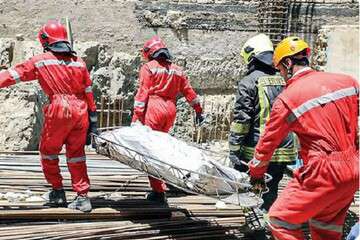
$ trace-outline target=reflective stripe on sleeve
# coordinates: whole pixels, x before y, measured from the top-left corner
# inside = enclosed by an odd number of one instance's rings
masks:
[[[193,106],[200,103],[200,100],[197,96],[195,99],[190,102],[190,106]]]
[[[353,87],[349,87],[332,92],[316,98],[311,99],[307,101],[292,111],[292,114],[287,118],[288,122],[292,122],[307,112],[314,108],[330,102],[339,100],[343,98],[352,96],[357,95],[359,91],[357,88]]]
[[[249,132],[250,128],[250,124],[244,124],[236,122],[232,122],[230,128],[230,132],[238,134],[245,134]]]
[[[67,158],[67,162],[72,163],[74,163],[86,161],[86,156],[83,156],[79,157]]]
[[[234,145],[229,143],[229,150],[232,151],[239,151],[241,147],[241,145]]]
[[[54,154],[55,155],[49,155],[41,154],[41,159],[46,160],[58,160],[59,159],[58,155]]]
[[[88,93],[92,92],[92,86],[89,86],[85,88],[85,92]]]
[[[134,107],[144,108],[145,106],[145,102],[137,101],[134,102]]]
[[[85,67],[85,65],[83,63],[79,62],[67,61],[52,59],[49,59],[45,60],[41,60],[35,63],[35,66],[38,68],[40,68],[44,66],[55,65],[64,65],[72,67]]]
[[[301,229],[302,224],[293,224],[280,220],[276,218],[270,217],[269,221],[270,225],[274,225],[290,230],[294,230]]]
[[[16,83],[18,83],[22,80],[20,80],[20,76],[18,72],[14,69],[10,68],[9,70],[8,68],[8,71],[13,79],[14,79]]]
[[[309,222],[310,225],[316,228],[324,230],[338,232],[338,233],[342,233],[343,231],[343,226],[341,225],[337,225],[329,224],[322,222],[319,221],[314,219],[310,219]]]

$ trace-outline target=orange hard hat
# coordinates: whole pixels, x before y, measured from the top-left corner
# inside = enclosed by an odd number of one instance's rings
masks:
[[[305,50],[308,58],[310,55],[310,48],[308,44],[303,40],[297,37],[291,36],[293,37],[288,37],[282,40],[277,46],[274,51],[273,58],[273,63],[276,68],[285,57],[289,57],[297,54]]]

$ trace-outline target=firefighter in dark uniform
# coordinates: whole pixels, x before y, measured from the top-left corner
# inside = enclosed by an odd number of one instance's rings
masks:
[[[247,166],[240,163],[240,161],[249,162],[252,158],[254,154],[254,149],[264,129],[266,121],[269,117],[273,102],[283,89],[285,82],[276,72],[272,65],[273,49],[273,45],[269,37],[264,34],[258,34],[247,41],[244,45],[241,51],[241,55],[248,67],[247,75],[238,82],[234,112],[234,118],[231,126],[229,140],[230,157],[235,169],[243,172],[248,170]],[[269,167],[267,173],[271,175],[273,179],[267,184],[269,191],[263,195],[264,202],[260,208],[266,213],[277,198],[278,187],[279,183],[283,177],[288,164],[294,164],[297,157],[297,152],[295,144],[295,138],[293,134],[289,134],[278,147],[273,156]]]

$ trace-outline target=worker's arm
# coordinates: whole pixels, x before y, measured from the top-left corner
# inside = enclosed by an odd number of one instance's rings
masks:
[[[146,107],[148,101],[149,95],[149,89],[150,89],[152,85],[151,74],[150,70],[146,64],[141,67],[139,75],[139,80],[140,84],[137,93],[135,97],[134,106],[134,112],[132,120],[132,122],[136,122],[138,120],[143,123],[144,123],[144,119],[145,115]]]
[[[88,72],[87,68],[85,67],[83,71],[84,80],[85,84],[85,90],[86,101],[88,106],[89,112],[96,112],[96,106],[92,89],[92,82],[90,78],[89,72]],[[86,66],[85,63],[83,64]]]
[[[249,131],[250,127],[254,120],[254,113],[256,102],[257,93],[256,85],[254,81],[248,77],[246,77],[239,81],[236,93],[236,98],[234,106],[234,118],[231,124],[230,129],[229,140],[230,158],[233,163],[240,165],[240,158],[239,160],[241,146]]]
[[[92,83],[89,72],[88,71],[86,67],[84,67],[83,72],[85,87],[84,92],[85,90],[85,96],[88,108],[89,120],[89,126],[87,134],[86,143],[86,145],[90,145],[92,141],[92,136],[91,138],[91,134],[98,135],[97,125],[98,121],[96,107],[94,96],[92,89]],[[93,147],[96,148],[95,143],[93,143]],[[86,66],[84,62],[84,66]]]
[[[183,75],[182,80],[181,92],[184,96],[188,103],[192,106],[195,111],[197,115],[201,115],[203,110],[201,106],[200,101],[196,93],[192,87],[188,79],[185,75]]]
[[[290,130],[290,124],[288,121],[291,111],[284,103],[280,98],[277,98],[273,105],[270,115],[270,119],[267,121],[263,135],[260,138],[255,149],[254,158],[250,164],[250,173],[253,178],[262,178],[266,171],[273,154],[276,149],[285,137],[289,134]]]
[[[0,72],[0,88],[4,88],[13,85],[17,83],[29,81],[37,80],[37,72],[34,64],[32,60],[30,58],[30,60],[23,62],[25,63],[18,64],[13,67],[6,70]]]

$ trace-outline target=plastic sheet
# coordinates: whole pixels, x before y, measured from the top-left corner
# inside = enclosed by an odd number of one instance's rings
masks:
[[[259,197],[249,191],[251,187],[250,182],[250,177],[245,173],[241,173],[230,167],[221,165],[219,162],[230,162],[223,159],[227,157],[218,154],[197,148],[173,137],[166,133],[154,131],[147,127],[139,124],[131,127],[125,127],[115,130],[103,133],[99,136],[95,137],[98,152],[109,157],[138,170],[145,172],[154,177],[163,180],[167,183],[189,192],[215,197],[224,201],[248,207],[258,206],[263,202]]]

